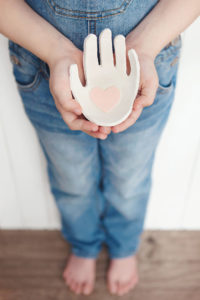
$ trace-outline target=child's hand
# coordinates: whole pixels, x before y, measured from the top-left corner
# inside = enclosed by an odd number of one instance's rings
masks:
[[[49,83],[51,92],[54,98],[55,104],[63,119],[68,126],[72,130],[79,130],[83,131],[89,135],[96,138],[105,139],[111,130],[109,127],[102,127],[95,124],[87,120],[82,114],[81,107],[79,103],[75,100],[72,97],[69,78],[69,66],[74,63],[78,64],[79,73],[82,84],[85,84],[85,80],[83,70],[82,60],[83,56],[82,52],[73,45],[67,52],[64,56],[58,58],[56,61],[49,63],[50,73],[50,79]]]
[[[114,126],[120,123],[127,118],[131,111],[133,106],[133,101],[137,95],[139,84],[139,64],[136,52],[132,48],[128,52],[128,59],[130,63],[130,67],[131,71],[129,76],[126,71],[126,38],[122,35],[116,35],[112,43],[112,32],[109,28],[105,28],[99,35],[99,43],[98,43],[96,34],[89,34],[84,41],[84,53],[83,62],[85,78],[87,84],[83,86],[79,77],[78,67],[77,63],[70,66],[70,83],[74,96],[80,104],[86,117],[91,121],[104,126]],[[99,50],[99,56],[100,62],[98,59],[98,48]],[[113,43],[114,45],[114,54],[113,51]]]
[[[137,51],[138,56],[140,64],[140,80],[139,91],[137,97],[134,102],[133,107],[133,109],[131,113],[126,120],[119,124],[110,128],[115,133],[117,133],[125,130],[129,127],[134,124],[139,117],[142,111],[145,106],[149,106],[153,104],[158,86],[158,77],[153,58],[145,54],[141,54]],[[127,47],[127,51],[132,47],[128,46]],[[128,65],[128,74],[130,67],[128,63]]]

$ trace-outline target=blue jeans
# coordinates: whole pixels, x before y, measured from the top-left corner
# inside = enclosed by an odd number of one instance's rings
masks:
[[[110,257],[114,258],[130,256],[137,251],[142,231],[151,185],[151,173],[156,148],[165,125],[173,102],[181,43],[181,37],[179,36],[157,54],[155,64],[159,78],[159,85],[153,105],[145,108],[136,123],[123,132],[110,134],[106,140],[100,140],[92,137],[81,131],[72,131],[63,120],[55,105],[49,89],[49,70],[48,65],[30,52],[9,39],[9,52],[15,78],[25,111],[36,131],[38,138],[47,161],[49,179],[52,193],[60,213],[62,226],[61,231],[64,237],[71,245],[71,249],[74,254],[84,257],[97,257],[103,242],[107,245]],[[81,1],[44,0],[44,1],[27,0],[26,2],[39,14],[66,36],[82,51],[84,38],[90,33],[94,33],[98,36],[105,27],[111,28],[113,37],[117,34],[127,35],[150,11],[157,2],[150,0],[134,0],[100,1],[93,0]]]

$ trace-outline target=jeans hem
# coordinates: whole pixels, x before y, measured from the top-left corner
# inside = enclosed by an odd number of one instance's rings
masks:
[[[90,258],[97,258],[99,254],[100,253],[102,248],[102,243],[99,248],[99,249],[91,251],[91,247],[90,245],[90,250],[87,251],[82,249],[82,250],[77,248],[74,246],[73,245],[72,241],[69,241],[69,239],[65,231],[64,227],[61,228],[61,233],[63,237],[66,241],[66,242],[70,244],[71,250],[71,252],[77,256],[81,257]]]
[[[135,250],[131,250],[133,251],[125,252],[116,253],[112,252],[109,252],[109,255],[111,259],[118,258],[124,258],[129,257],[135,255],[136,255],[137,251]]]
[[[97,258],[101,250],[93,252],[89,251],[84,251],[76,249],[75,250],[72,246],[71,251],[74,255],[75,255],[79,257],[88,258]]]
[[[138,241],[137,245],[134,246],[134,249],[133,247],[131,251],[129,247],[129,250],[117,251],[115,251],[109,250],[109,256],[111,259],[116,258],[125,258],[131,256],[136,255],[136,254],[138,251],[139,246],[139,242]]]

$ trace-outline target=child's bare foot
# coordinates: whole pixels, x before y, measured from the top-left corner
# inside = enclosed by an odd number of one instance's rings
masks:
[[[126,294],[130,290],[135,287],[135,286],[138,282],[138,277],[137,264],[135,255],[123,258],[115,258],[111,259],[109,268],[107,274],[107,284],[109,292],[113,294],[123,295]]]
[[[79,257],[73,254],[71,254],[69,258],[65,269],[63,273],[64,280],[71,290],[77,294],[84,294],[89,295],[92,291],[94,287],[94,285],[96,274],[96,259],[94,258],[89,258]]]

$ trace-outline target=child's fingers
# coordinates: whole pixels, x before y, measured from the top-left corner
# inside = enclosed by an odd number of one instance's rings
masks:
[[[64,102],[61,104],[63,109],[66,111],[70,112],[74,112],[75,114],[80,115],[82,113],[82,109],[79,103],[72,99],[68,100],[65,101],[67,102]]]
[[[115,133],[121,132],[125,130],[129,127],[134,124],[139,117],[142,111],[142,108],[137,109],[139,110],[133,110],[127,119],[121,123],[112,127],[112,131]]]
[[[149,106],[153,104],[154,100],[154,96],[150,96],[142,95],[137,98],[136,99],[134,102],[133,106],[133,110],[137,111],[138,109],[143,108],[147,106]]]
[[[81,116],[79,116],[73,112],[65,111],[59,103],[58,106],[59,112],[60,112],[63,119],[70,129],[73,130],[89,131],[94,132],[98,131],[99,127],[99,126],[87,120]]]
[[[78,119],[76,119],[72,122],[70,124],[73,130],[74,127],[74,130],[91,131],[95,132],[96,131],[98,130],[98,125],[97,125],[86,120],[77,118]]]
[[[104,139],[108,138],[107,137],[107,134],[102,132],[98,131],[98,125],[95,124],[82,118],[78,118],[71,120],[68,113],[68,120],[65,121],[68,121],[68,126],[69,126],[71,130],[80,130],[95,138]],[[73,119],[73,116],[72,117]]]
[[[86,133],[91,136],[95,138],[104,139],[108,138],[107,137],[107,134],[102,133],[98,131],[99,132],[94,132],[94,133],[90,131],[83,131]]]
[[[72,98],[71,88],[70,87],[69,80],[65,78],[63,81],[62,77],[58,82],[58,79],[54,80],[52,78],[51,91],[51,92],[57,105],[58,106],[63,109],[67,111],[78,113],[78,109],[79,110],[81,114],[82,110],[80,105],[76,100]]]
[[[110,134],[111,130],[111,127],[104,126],[100,126],[99,131],[100,132],[104,134]]]
[[[66,112],[74,113],[76,117],[77,117],[77,116],[82,114],[82,110],[79,104],[79,106],[74,105],[76,106],[73,105],[75,104],[71,104],[71,100],[68,107],[67,105],[67,109],[61,105],[59,101],[55,100],[55,104],[58,110],[61,114],[62,115],[68,113]],[[76,102],[73,100],[72,100],[72,101]]]
[[[138,109],[142,107],[144,108],[144,107],[152,105],[154,101],[156,95],[157,87],[158,87],[156,79],[154,80],[148,81],[142,89],[139,96],[135,99],[134,103],[133,108],[137,110]]]
[[[75,114],[80,114],[82,113],[82,109],[79,103],[70,96],[72,95],[67,95],[61,92],[55,95],[54,93],[54,99],[57,105],[61,110],[61,108],[66,111],[73,112],[77,113]]]
[[[89,121],[82,118],[80,118],[75,114],[71,112],[66,112],[61,111],[61,116],[62,114],[63,119],[72,131],[73,130],[89,131],[93,131],[94,132],[98,130],[98,125],[95,124]]]

